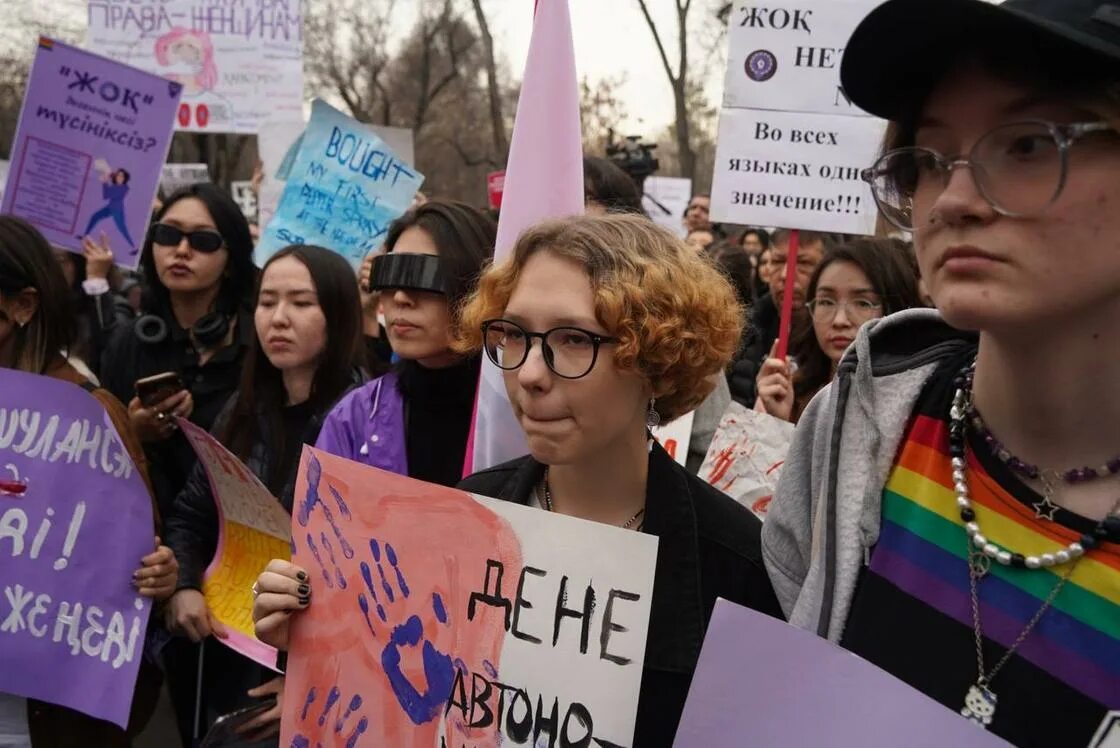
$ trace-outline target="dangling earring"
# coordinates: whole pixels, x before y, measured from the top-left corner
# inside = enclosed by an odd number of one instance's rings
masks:
[[[656,428],[660,424],[661,420],[660,416],[655,407],[655,399],[651,398],[647,415],[647,433],[649,433],[649,438],[647,444],[647,451],[652,452],[655,441],[652,434],[652,430]]]

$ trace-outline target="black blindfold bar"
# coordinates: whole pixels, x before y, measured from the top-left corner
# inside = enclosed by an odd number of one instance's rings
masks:
[[[369,285],[372,290],[405,289],[432,292],[446,294],[446,285],[439,258],[433,255],[405,253],[389,253],[375,258],[372,266]]]

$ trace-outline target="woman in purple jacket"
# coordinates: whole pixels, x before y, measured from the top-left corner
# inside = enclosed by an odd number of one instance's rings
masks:
[[[385,241],[386,252],[374,260],[368,287],[379,294],[389,340],[399,361],[391,371],[347,395],[327,416],[316,445],[319,449],[372,466],[433,483],[454,486],[461,480],[479,370],[479,356],[464,357],[451,350],[456,307],[473,287],[495,244],[496,223],[467,204],[433,199],[411,210],[392,224]]]

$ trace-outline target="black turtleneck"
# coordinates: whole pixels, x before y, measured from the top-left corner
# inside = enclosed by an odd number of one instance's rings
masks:
[[[406,425],[406,448],[410,477],[454,488],[462,478],[466,446],[470,429],[479,375],[480,357],[472,357],[456,365],[441,369],[429,369],[409,360],[399,363],[399,388],[404,398]]]

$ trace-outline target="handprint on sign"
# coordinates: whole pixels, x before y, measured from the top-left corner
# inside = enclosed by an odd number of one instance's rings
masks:
[[[467,495],[384,473],[369,475],[369,469],[322,453],[306,453],[294,512],[296,551],[293,559],[314,577],[314,602],[293,628],[288,675],[302,694],[315,685],[321,698],[333,688],[360,695],[370,727],[358,743],[399,748],[435,748],[444,737],[448,744],[495,748],[500,740],[497,724],[472,727],[446,712],[458,672],[486,671],[491,680],[497,677],[506,630],[503,608],[483,604],[468,618],[471,596],[492,583],[486,575],[492,561],[504,564],[512,579],[520,573],[522,558],[518,540],[504,520]],[[310,740],[295,747],[342,746],[346,736],[322,729],[310,719],[301,725],[298,712],[290,713],[284,748],[297,732]]]
[[[358,716],[357,712],[363,707],[363,698],[357,694],[353,695],[343,712],[339,701],[341,693],[337,686],[331,686],[319,717],[315,720],[312,708],[318,698],[317,688],[313,686],[308,690],[299,717],[299,725],[307,725],[310,714],[312,722],[316,723],[320,734],[327,728],[330,713],[338,706],[340,713],[334,722],[333,733],[340,736],[346,734],[353,720],[358,719],[345,743],[346,748],[355,748],[361,735],[369,729],[370,722],[367,716]],[[304,735],[302,730],[292,738],[290,748],[311,748],[311,738]],[[321,748],[322,744],[316,741],[316,748]]]
[[[423,673],[428,687],[422,694],[402,671],[401,647],[417,647],[424,636],[424,623],[418,615],[410,615],[404,622],[393,627],[381,654],[381,664],[399,704],[414,724],[421,725],[437,717],[450,696],[454,678],[454,669],[451,657],[435,648],[430,640],[425,639],[422,646]],[[369,544],[372,558],[376,566],[381,589],[392,613],[398,600],[403,603],[411,594],[392,545],[385,543],[385,556],[395,577],[396,590],[385,573],[380,545],[376,539],[370,539]],[[362,561],[359,566],[370,598],[359,592],[358,605],[362,611],[371,634],[378,639],[387,638],[383,629],[380,637],[370,615],[370,599],[382,624],[388,624],[389,616],[377,593],[378,584],[374,581],[369,563]],[[438,592],[432,592],[432,611],[438,624],[448,626],[449,621],[443,599]]]

